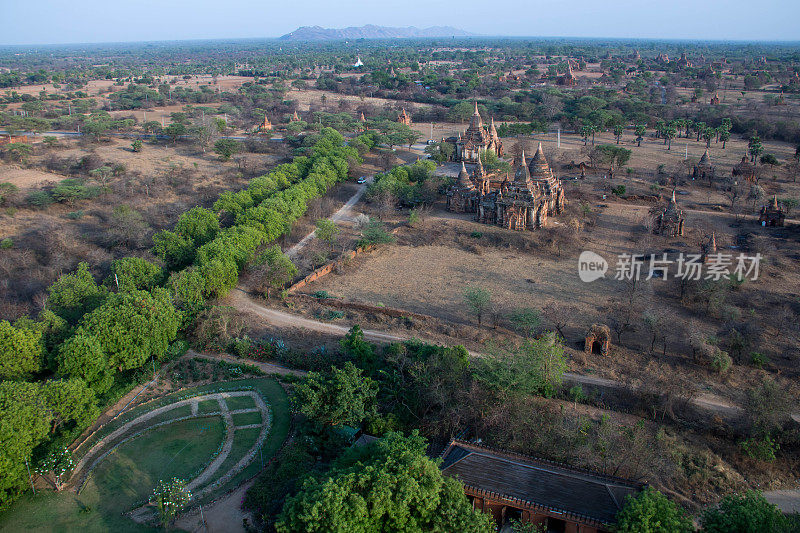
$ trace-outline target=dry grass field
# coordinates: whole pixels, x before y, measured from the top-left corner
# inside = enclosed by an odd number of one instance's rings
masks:
[[[742,362],[722,376],[693,360],[692,336],[724,339],[732,318],[707,313],[681,301],[678,281],[656,279],[643,283],[635,304],[635,330],[624,333],[621,347],[615,335],[613,357],[591,356],[584,366],[581,356],[573,359],[573,368],[638,385],[661,386],[679,383],[698,394],[708,392],[741,404],[746,390],[771,373],[793,394],[799,394],[794,378],[797,362],[793,349],[798,338],[796,296],[800,289],[798,230],[791,222],[786,229],[761,228],[752,217],[749,205],[742,216],[731,215],[723,194],[690,180],[678,188],[678,200],[686,218],[684,236],[673,238],[652,235],[646,226],[656,203],[619,199],[609,193],[610,185],[626,184],[629,193],[651,195],[652,169],[658,161],[681,161],[674,147],[669,153],[656,139],[633,149],[631,176],[608,178],[590,173],[586,180],[564,181],[570,205],[567,213],[550,219],[550,226],[542,231],[520,234],[473,222],[470,216],[447,213],[440,204],[423,226],[401,228],[397,242],[357,260],[340,274],[333,274],[312,284],[305,292],[324,291],[344,300],[407,310],[436,318],[430,325],[414,325],[435,339],[448,322],[459,332],[478,325],[464,303],[463,291],[466,286],[482,287],[492,293],[492,313],[503,332],[513,327],[507,316],[519,308],[550,309],[543,317],[543,327],[554,328],[550,313],[564,316],[563,334],[574,357],[583,348],[583,336],[592,323],[608,323],[623,307],[626,283],[613,279],[618,254],[623,253],[697,253],[713,230],[721,253],[737,254],[737,233],[750,233],[751,253],[763,253],[760,278],[729,294],[727,302],[740,323],[751,321],[759,331],[756,350],[770,359],[765,371]],[[609,260],[610,269],[605,278],[589,284],[579,280],[576,261],[581,250],[592,250]],[[664,356],[660,342],[651,354],[651,337],[641,318],[646,311],[658,311],[668,318],[661,329],[667,344]],[[582,154],[583,140],[564,135],[560,159],[553,136],[538,136],[553,160],[571,160],[562,154]],[[722,174],[745,148],[744,143],[737,140],[712,152]],[[782,175],[780,181],[762,180],[763,187],[781,196],[798,196],[800,189]],[[450,342],[466,342],[472,349],[491,349],[504,334],[453,338]],[[582,230],[556,250],[550,236],[564,233],[570,219],[582,219]],[[794,152],[787,146],[770,142],[766,149],[784,160]],[[587,216],[579,213],[578,204],[585,202],[593,213]],[[705,143],[690,142],[690,150],[702,152]],[[403,225],[402,212],[386,220]],[[493,321],[490,315],[482,327],[490,333]],[[375,206],[363,205],[364,211],[378,215]],[[614,142],[610,137],[598,136],[596,142]],[[658,191],[667,197],[672,188]]]

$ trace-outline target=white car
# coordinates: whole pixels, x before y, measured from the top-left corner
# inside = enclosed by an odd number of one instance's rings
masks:
[[[360,177],[357,181],[358,184],[362,184],[366,183],[367,179],[367,177]]]

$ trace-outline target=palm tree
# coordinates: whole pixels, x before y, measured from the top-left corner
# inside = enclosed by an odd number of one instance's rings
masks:
[[[646,133],[646,125],[642,124],[636,126],[636,128],[635,132],[637,136],[636,141],[637,139],[637,146],[640,147],[644,136]]]
[[[616,138],[616,144],[620,144],[620,138],[623,133],[624,129],[622,125],[618,124],[614,126],[614,134]]]
[[[668,142],[668,150],[671,150],[671,143],[672,139],[676,136],[677,132],[677,129],[673,126],[671,125],[666,128],[664,133],[665,137],[665,140],[669,141]]]

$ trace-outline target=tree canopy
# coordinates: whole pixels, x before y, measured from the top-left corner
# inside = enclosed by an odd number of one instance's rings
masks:
[[[297,385],[292,401],[296,408],[308,417],[325,425],[334,426],[345,425],[358,426],[368,416],[375,413],[375,405],[378,388],[374,380],[362,375],[362,370],[348,361],[342,368],[332,367],[330,371],[324,373],[310,372],[302,383]]]
[[[687,533],[695,531],[691,520],[684,511],[660,492],[647,486],[643,491],[634,497],[628,497],[624,506],[617,516],[616,532],[624,533]]]
[[[447,533],[455,531],[492,532],[495,528],[490,515],[474,510],[464,495],[462,487],[458,481],[443,476],[436,463],[425,455],[426,441],[415,432],[409,438],[395,432],[361,449],[352,449],[345,453],[323,477],[308,477],[297,495],[288,499],[276,524],[277,532],[327,532],[356,533],[379,532],[420,532]]]

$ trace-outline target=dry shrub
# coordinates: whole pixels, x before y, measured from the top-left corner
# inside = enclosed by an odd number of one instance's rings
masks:
[[[220,352],[225,350],[232,339],[240,336],[244,328],[244,323],[241,313],[231,307],[215,306],[203,312],[198,318],[191,338],[203,349]]]

